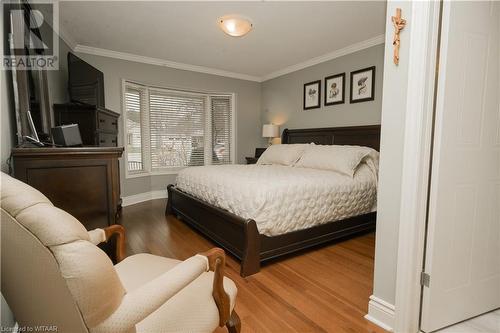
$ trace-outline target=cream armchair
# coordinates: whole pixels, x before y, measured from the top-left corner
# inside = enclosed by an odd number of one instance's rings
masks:
[[[125,233],[123,227],[117,225],[87,232],[81,223],[64,211],[55,207],[43,194],[27,185],[2,173],[1,180],[1,290],[11,308],[20,327],[57,328],[58,332],[124,333],[135,332],[212,332],[219,326],[226,326],[230,332],[240,332],[239,318],[233,310],[237,291],[235,284],[223,276],[225,263],[224,252],[219,249],[213,249],[205,253],[198,254],[182,262],[148,254],[139,254],[124,258],[125,248]],[[109,239],[113,234],[117,234],[117,257],[120,262],[114,267],[108,256],[95,245]]]

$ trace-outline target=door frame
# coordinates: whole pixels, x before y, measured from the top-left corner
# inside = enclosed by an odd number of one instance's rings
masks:
[[[442,1],[431,1],[427,2],[413,2],[411,18],[408,22],[411,26],[410,38],[411,42],[409,53],[408,91],[407,95],[402,177],[396,282],[395,315],[394,332],[418,332],[420,324],[421,294],[422,290],[420,279],[424,264],[425,244],[428,204],[428,195],[430,179],[435,103],[438,67]]]

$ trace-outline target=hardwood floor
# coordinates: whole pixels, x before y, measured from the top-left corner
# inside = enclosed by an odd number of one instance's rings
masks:
[[[228,255],[226,275],[234,281],[238,288],[238,293],[236,309],[242,321],[242,332],[367,332],[385,332],[384,330],[364,319],[367,309],[368,300],[372,290],[375,237],[373,233],[352,239],[301,253],[263,266],[262,271],[245,279],[239,276],[239,264],[235,259]],[[128,242],[128,254],[146,252],[182,260],[215,246],[214,244],[172,216],[164,217],[165,200],[153,200],[124,208],[122,221],[127,230]],[[216,332],[227,332],[221,328]]]

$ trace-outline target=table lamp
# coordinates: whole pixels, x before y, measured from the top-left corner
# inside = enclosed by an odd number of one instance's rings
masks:
[[[278,125],[270,124],[264,124],[263,126],[262,135],[264,138],[268,138],[269,139],[268,144],[269,146],[272,145],[272,139],[275,138],[279,137],[279,127]]]

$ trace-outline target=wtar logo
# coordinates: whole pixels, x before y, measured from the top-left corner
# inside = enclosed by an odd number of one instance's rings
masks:
[[[55,70],[59,69],[58,62],[59,41],[58,32],[58,2],[36,1],[30,4],[24,3],[20,4],[15,2],[2,2],[3,8],[4,18],[10,20],[9,43],[9,52],[3,56],[3,67],[7,69],[24,70],[42,69]]]

